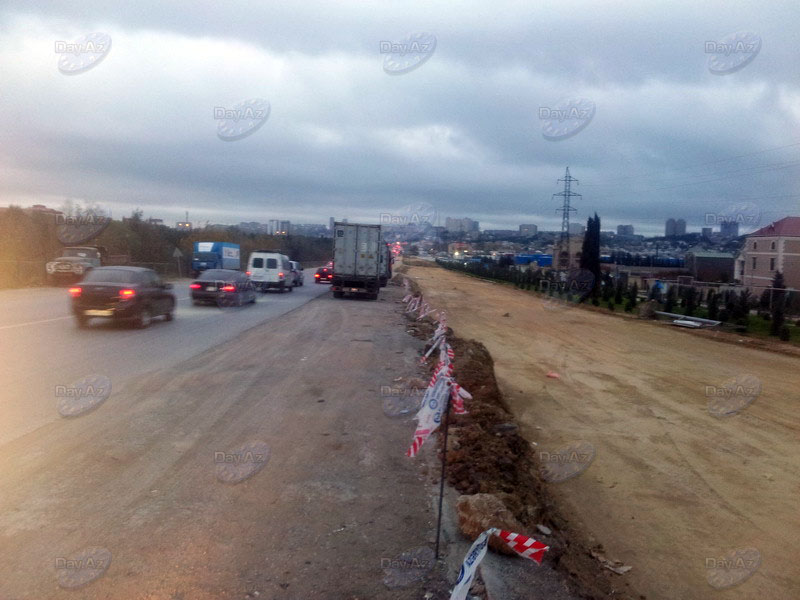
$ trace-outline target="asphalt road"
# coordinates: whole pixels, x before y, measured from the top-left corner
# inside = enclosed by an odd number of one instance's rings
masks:
[[[157,364],[146,376],[132,378],[93,411],[47,424],[0,446],[0,535],[4,560],[0,564],[0,597],[4,600],[314,600],[444,600],[456,574],[432,559],[438,474],[435,443],[428,443],[414,461],[404,455],[414,431],[413,415],[394,412],[382,390],[424,375],[418,361],[424,342],[408,335],[399,286],[389,286],[377,301],[323,297],[182,361],[177,353],[196,352],[271,314],[278,314],[328,289],[313,284],[291,294],[269,296],[253,309],[212,317],[215,309],[195,310],[182,304],[176,321],[156,324],[148,331],[95,330],[75,332],[68,320],[50,322],[55,333],[50,364],[56,365],[69,350],[67,339],[87,340],[74,362],[79,371],[90,352],[110,374],[119,360],[99,355],[125,353],[139,370]],[[30,404],[53,409],[53,391]],[[461,562],[463,543],[452,553],[451,564]],[[444,554],[454,533],[444,530]],[[30,348],[43,343],[41,339],[27,342]],[[58,374],[41,377],[52,382]]]
[[[69,311],[69,296],[66,288],[47,288],[1,291],[0,296],[0,393],[0,444],[11,441],[61,417],[57,410],[56,385],[69,386],[87,376],[100,375],[110,378],[113,393],[121,392],[132,378],[177,364],[272,318],[277,332],[283,327],[281,316],[329,290],[326,284],[315,284],[307,273],[305,285],[291,292],[259,294],[256,304],[225,310],[210,306],[195,306],[191,304],[187,280],[174,284],[177,301],[176,319],[170,323],[157,318],[148,329],[140,330],[95,319],[87,330],[78,330]]]

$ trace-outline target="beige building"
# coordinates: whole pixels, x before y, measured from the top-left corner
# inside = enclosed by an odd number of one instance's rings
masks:
[[[580,260],[582,252],[583,236],[569,235],[569,253],[568,255],[566,245],[562,245],[560,241],[556,241],[552,248],[551,253],[553,256],[553,267],[560,270],[578,268],[580,265]]]
[[[746,236],[745,243],[736,260],[735,269],[735,278],[749,288],[761,288],[770,286],[777,271],[782,271],[787,288],[800,289],[800,217],[786,217]]]

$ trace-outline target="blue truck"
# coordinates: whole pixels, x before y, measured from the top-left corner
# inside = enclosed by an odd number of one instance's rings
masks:
[[[196,277],[203,271],[210,269],[225,269],[240,270],[241,266],[240,257],[240,245],[227,242],[194,242],[194,246],[191,263],[192,277]]]

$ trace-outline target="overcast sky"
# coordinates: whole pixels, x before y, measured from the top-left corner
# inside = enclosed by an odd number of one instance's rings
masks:
[[[516,228],[521,223],[537,223],[542,230],[559,228],[557,193],[567,165],[577,180],[574,219],[583,222],[596,210],[605,230],[634,223],[637,233],[662,234],[667,217],[685,217],[690,231],[733,209],[763,225],[787,215],[800,216],[800,34],[800,2],[783,2],[568,2],[397,2],[295,1],[266,3],[139,0],[121,7],[107,0],[5,2],[0,10],[2,204],[61,206],[66,198],[102,205],[117,219],[137,207],[172,224],[188,211],[191,222],[233,223],[281,218],[301,223],[326,223],[329,216],[367,222],[433,207],[440,225],[446,216],[477,218],[485,228]],[[223,122],[214,108],[230,110],[251,98],[268,101],[269,112],[255,121]],[[107,35],[112,45],[97,54],[58,54],[57,42],[72,43],[93,32]],[[381,52],[381,42],[399,42],[422,41],[418,55]],[[572,120],[550,122],[541,115],[562,105],[572,109]],[[717,48],[728,40],[743,41],[727,53]]]

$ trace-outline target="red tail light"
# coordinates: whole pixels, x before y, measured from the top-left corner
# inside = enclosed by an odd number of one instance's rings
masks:
[[[136,295],[136,291],[133,289],[122,289],[119,293],[120,297],[125,298],[132,298]]]
[[[246,275],[249,276],[253,275],[252,274],[252,272],[250,271],[246,271]]]
[[[202,286],[198,283],[193,283],[189,285],[190,289],[200,289]]]
[[[279,272],[279,276],[280,278],[284,278],[284,274],[283,272]]]
[[[80,297],[82,292],[82,288],[78,287],[74,287],[69,289],[69,293],[70,293],[72,297],[77,298],[75,297]]]
[[[226,292],[234,292],[236,289],[234,285],[226,285],[222,287],[222,290]]]
[[[315,278],[319,278],[320,276],[320,274],[315,274]]]

